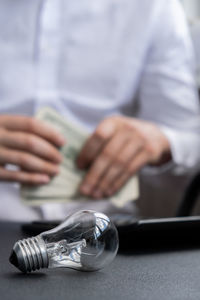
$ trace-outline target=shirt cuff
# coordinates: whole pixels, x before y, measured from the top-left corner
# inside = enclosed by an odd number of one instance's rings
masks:
[[[159,125],[160,130],[164,133],[168,140],[170,144],[171,151],[172,157],[171,161],[160,166],[149,166],[142,168],[145,174],[155,175],[160,174],[167,172],[172,173],[176,175],[180,175],[191,172],[200,165],[200,157],[199,153],[200,145],[200,135],[196,133],[192,132],[184,132],[180,130],[175,130],[163,125]]]

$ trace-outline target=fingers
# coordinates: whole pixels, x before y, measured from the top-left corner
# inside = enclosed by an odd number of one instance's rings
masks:
[[[101,178],[105,177],[106,172],[109,172],[110,168],[111,165],[114,164],[114,161],[119,158],[119,152],[120,154],[122,148],[125,147],[129,137],[127,132],[122,131],[118,131],[113,137],[107,144],[97,158],[93,163],[90,169],[86,175],[80,187],[80,191],[84,194],[87,195],[91,195],[95,197],[97,192],[93,194],[93,191],[98,184],[100,181],[101,183]],[[101,197],[101,195],[98,196]]]
[[[138,153],[142,150],[142,145],[143,147],[141,140],[137,139],[133,140],[135,141],[131,140],[129,141],[119,153],[118,151],[118,153],[109,169],[105,172],[104,176],[100,179],[95,188],[93,195],[96,198],[101,198],[105,196],[110,196],[110,188],[116,180],[124,174],[127,173],[129,168],[130,164]]]
[[[19,131],[31,133],[41,137],[47,140],[51,143],[59,147],[63,145],[65,143],[65,139],[64,138],[58,131],[53,128],[48,124],[35,118],[28,117],[24,116],[15,116],[5,115],[0,117],[0,127],[2,127],[12,131]]]
[[[114,134],[116,130],[116,123],[112,121],[114,120],[106,119],[108,120],[105,120],[99,125],[94,133],[88,140],[84,146],[78,157],[77,162],[78,167],[82,169],[87,168],[98,155],[109,140]]]
[[[112,184],[108,190],[107,192],[107,196],[111,196],[115,194],[119,189],[123,187],[130,177],[137,173],[148,161],[148,155],[145,151],[141,151],[133,160],[125,172],[121,173],[121,176],[116,179]]]
[[[22,132],[14,132],[6,130],[2,129],[4,130],[1,130],[0,139],[0,144],[5,147],[11,148],[16,150],[20,150],[34,154],[37,156],[56,163],[60,163],[62,159],[62,157],[58,150],[51,144],[45,140],[35,135]]]
[[[59,170],[58,166],[54,164],[41,159],[36,156],[23,151],[11,150],[6,148],[0,147],[0,164],[13,164],[18,166],[25,170],[27,170],[33,172],[44,173],[50,175],[50,176],[55,175],[59,172]]]
[[[48,183],[50,179],[48,175],[35,173],[30,173],[23,171],[11,171],[6,169],[2,167],[0,167],[0,180],[3,181],[7,181],[23,183],[28,184],[43,184]]]
[[[78,159],[77,163],[79,167],[87,168],[90,167],[80,187],[80,192],[87,196],[91,196],[94,198],[101,198],[112,195],[121,188],[130,177],[141,169],[146,164],[154,164],[163,163],[163,155],[165,155],[165,161],[170,160],[170,146],[168,140],[156,126],[148,122],[135,120],[131,118],[118,117],[108,119],[100,124],[96,131],[88,141],[82,151]]]

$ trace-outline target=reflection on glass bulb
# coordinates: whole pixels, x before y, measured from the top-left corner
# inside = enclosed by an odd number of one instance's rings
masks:
[[[115,258],[118,248],[118,234],[114,225],[106,215],[92,211],[80,211],[70,216],[62,223],[54,229],[44,232],[35,237],[18,241],[14,246],[10,258],[10,262],[23,272],[30,272],[42,268],[52,268],[63,267],[86,271],[93,271],[98,270],[109,264]]]

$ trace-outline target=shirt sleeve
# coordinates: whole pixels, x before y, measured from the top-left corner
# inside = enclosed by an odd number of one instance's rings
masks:
[[[139,118],[156,123],[167,137],[170,142],[173,160],[173,166],[184,171],[193,168],[200,163],[200,112],[198,95],[194,75],[194,58],[193,49],[183,10],[180,3],[175,0],[162,1],[158,0],[157,3],[162,3],[155,24],[145,62],[139,89],[139,101],[140,105]]]

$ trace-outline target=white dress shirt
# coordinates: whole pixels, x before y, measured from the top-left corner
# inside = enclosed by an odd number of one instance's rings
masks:
[[[199,107],[193,72],[194,68],[193,51],[183,11],[178,0],[78,0],[74,1],[66,0],[0,0],[0,113],[34,115],[39,108],[47,105],[54,108],[68,119],[84,127],[91,132],[103,118],[113,115],[127,115],[151,121],[157,124],[167,136],[170,142],[172,150],[174,169],[183,169],[193,168],[200,160],[200,130]],[[45,205],[40,208],[32,208],[23,206],[19,200],[18,185],[1,183],[0,187],[2,202],[0,210],[0,219],[28,220],[42,218],[63,218],[69,211],[77,209],[79,204],[64,205],[60,204]],[[96,204],[89,202],[88,207],[102,210],[109,209],[107,203],[101,201]]]

